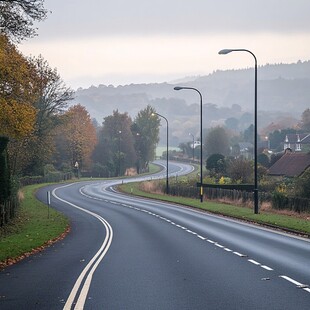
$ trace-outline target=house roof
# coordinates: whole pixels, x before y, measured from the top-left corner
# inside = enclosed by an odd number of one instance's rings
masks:
[[[275,162],[275,164],[270,167],[268,171],[269,176],[270,175],[279,176],[284,176],[291,177],[300,176],[309,166],[310,168],[310,154],[301,153],[287,152],[279,159],[279,160]]]

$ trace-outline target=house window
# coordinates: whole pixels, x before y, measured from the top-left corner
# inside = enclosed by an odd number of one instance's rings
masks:
[[[301,145],[302,144],[298,143],[296,145],[295,151],[301,151]]]
[[[290,143],[284,143],[284,150],[287,150],[285,149],[290,148]]]

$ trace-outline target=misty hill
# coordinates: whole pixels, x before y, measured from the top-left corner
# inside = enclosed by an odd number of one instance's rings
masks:
[[[87,89],[79,88],[76,92],[76,98],[74,103],[79,103],[85,106],[91,115],[101,124],[104,117],[112,114],[113,110],[117,109],[121,112],[127,112],[134,118],[138,112],[149,104],[155,107],[157,112],[167,117],[169,122],[172,144],[176,145],[180,142],[189,140],[188,133],[190,132],[197,136],[199,131],[199,115],[200,99],[197,92],[188,90],[176,91],[172,89],[177,85],[194,87],[200,90],[203,96],[203,126],[207,128],[227,122],[236,130],[242,130],[253,123],[254,95],[254,68],[234,70],[218,70],[206,76],[200,76],[188,78],[168,83],[138,84],[133,84],[121,86],[106,85],[92,86]],[[288,120],[288,126],[291,126],[290,122],[300,119],[302,112],[310,106],[310,61],[299,62],[291,64],[269,64],[258,68],[258,123],[260,128],[267,126],[270,122],[275,122],[280,118]]]

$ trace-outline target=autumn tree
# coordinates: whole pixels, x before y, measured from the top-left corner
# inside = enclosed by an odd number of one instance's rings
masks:
[[[19,53],[14,45],[10,43],[5,35],[0,34],[0,191],[0,195],[3,199],[9,195],[11,190],[10,183],[10,177],[8,147],[13,141],[19,141],[30,134],[33,131],[36,114],[36,109],[31,105],[35,97],[35,80],[36,74],[25,58]]]
[[[305,110],[302,114],[301,125],[301,129],[305,131],[306,132],[310,132],[310,110],[309,108]]]
[[[37,74],[36,87],[36,99],[33,104],[37,112],[35,121],[34,132],[27,140],[25,146],[28,156],[28,162],[25,166],[21,167],[23,174],[37,174],[41,175],[45,164],[49,163],[55,150],[54,139],[55,133],[54,131],[57,127],[59,123],[59,117],[65,110],[69,101],[73,99],[74,92],[68,87],[65,84],[62,80],[56,69],[52,69],[42,56],[29,58],[29,62],[32,66]]]
[[[222,154],[216,154],[216,153],[209,156],[206,161],[206,168],[210,171],[210,175],[212,176],[216,176],[220,174],[223,175],[226,171],[227,164],[225,158]]]
[[[154,108],[149,105],[144,109],[139,111],[136,117],[132,126],[132,131],[135,138],[135,147],[139,161],[137,166],[143,170],[147,170],[150,161],[154,160],[155,156],[156,146],[159,141],[159,131],[160,119],[151,115],[156,112]]]
[[[252,162],[242,158],[237,158],[230,161],[229,160],[228,170],[227,168],[228,175],[232,180],[234,182],[243,184],[246,183],[253,183],[253,164]]]
[[[297,178],[295,182],[295,186],[296,192],[295,191],[296,196],[300,196],[301,197],[310,199],[310,168],[308,168],[301,176]]]
[[[23,56],[19,53],[14,45],[10,43],[5,35],[0,35],[0,119],[0,135],[9,137],[15,139],[19,139],[26,136],[33,131],[34,121],[35,121],[36,111],[32,104],[36,97],[35,81],[36,73]]]
[[[270,166],[270,162],[269,158],[266,154],[262,153],[261,153],[259,154],[258,154],[257,158],[257,162],[264,167],[268,168]]]
[[[244,130],[243,135],[243,141],[245,142],[252,143],[253,145],[254,141],[254,126],[252,123],[248,128]]]
[[[97,142],[96,130],[89,114],[85,107],[79,104],[70,107],[66,113],[61,117],[62,123],[57,130],[58,134],[56,138],[57,146],[57,156],[58,168],[63,164],[67,164],[73,169],[77,164],[80,170],[89,170],[91,166],[91,156]]]
[[[209,156],[213,154],[221,154],[225,156],[229,154],[229,139],[228,135],[226,131],[223,127],[214,127],[216,128],[211,128],[206,137],[205,144],[206,151]]]
[[[195,151],[194,147],[193,147],[191,142],[183,143],[185,142],[181,143],[180,143],[178,147],[182,150],[183,154],[185,154],[190,158],[194,158],[194,151]]]
[[[99,142],[94,151],[93,156],[94,161],[101,164],[109,172],[109,176],[122,175],[126,169],[135,166],[137,157],[134,147],[134,138],[131,130],[132,122],[131,118],[128,115],[128,113],[121,113],[117,110],[112,112],[114,114],[104,118],[102,130],[99,135]]]
[[[47,14],[47,10],[43,6],[44,0],[2,0],[0,3],[0,30],[2,34],[5,34],[14,41],[20,42],[24,39],[33,37],[36,33],[36,29],[34,26],[34,22],[41,21],[45,19]]]

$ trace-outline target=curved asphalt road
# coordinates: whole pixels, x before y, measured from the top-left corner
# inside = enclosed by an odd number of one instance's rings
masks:
[[[0,273],[0,309],[310,309],[310,290],[307,286],[310,282],[310,241],[294,237],[171,204],[122,195],[113,191],[110,186],[120,181],[94,181],[47,188],[53,191],[52,206],[68,215],[71,220],[71,232],[65,239],[42,252],[6,269]],[[170,164],[169,173],[187,173],[188,165]],[[39,193],[39,197],[46,197],[46,188]]]

